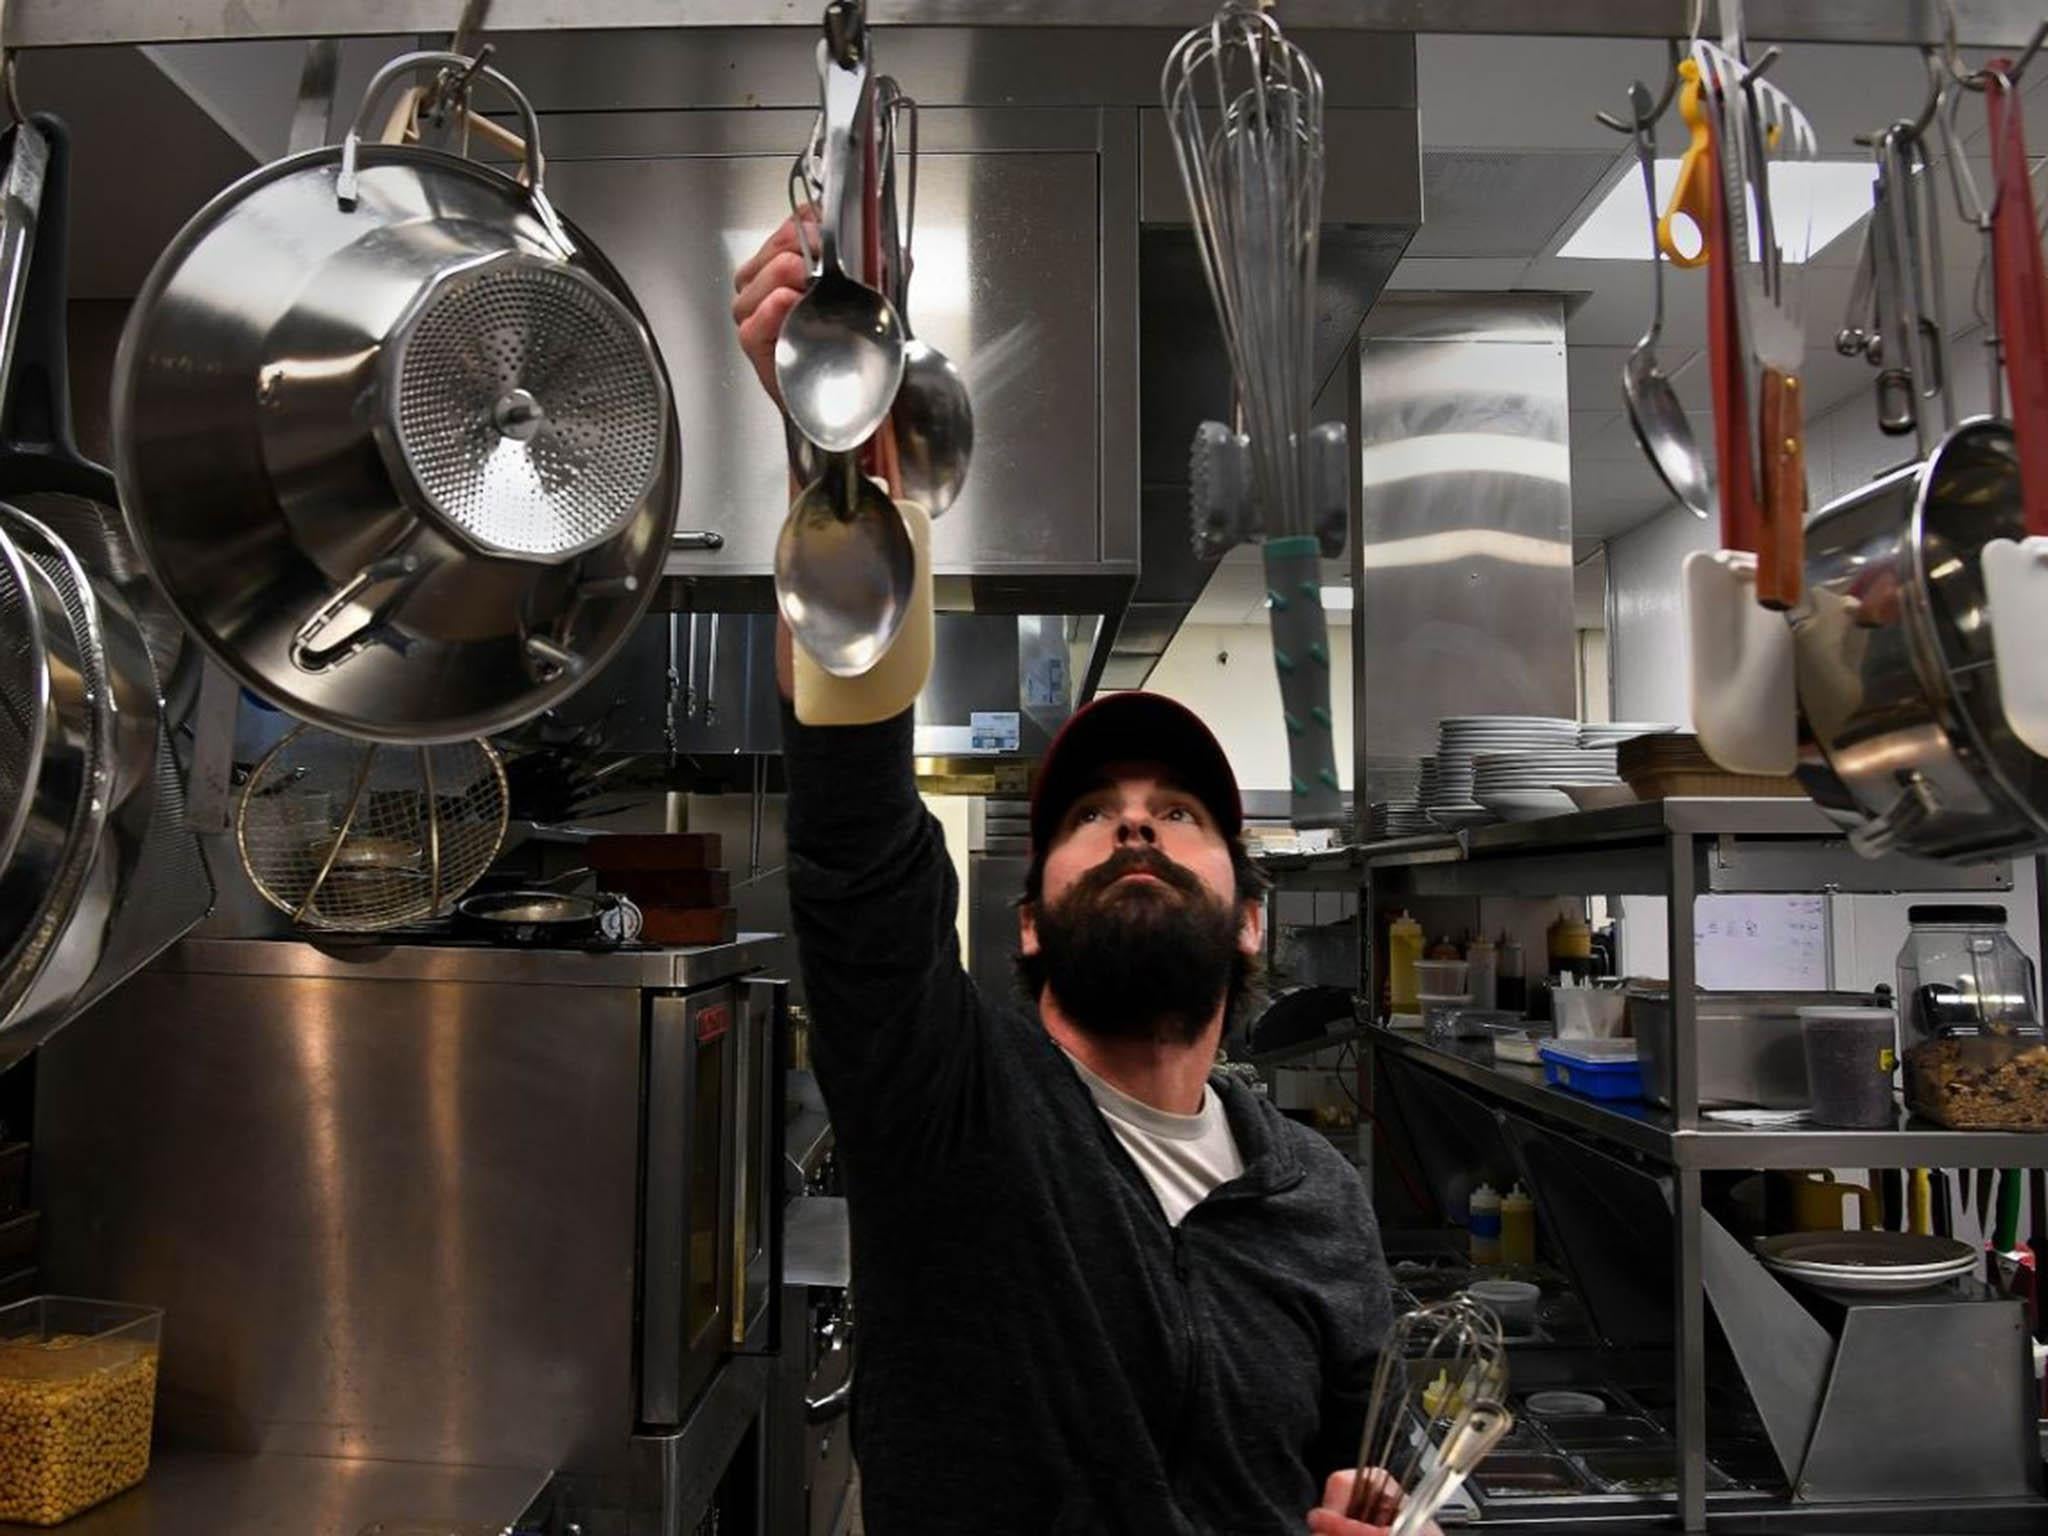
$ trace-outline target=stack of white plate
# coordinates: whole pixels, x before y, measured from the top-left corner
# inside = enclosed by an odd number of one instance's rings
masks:
[[[1475,771],[1474,796],[1479,804],[1507,821],[1520,821],[1573,812],[1577,807],[1563,787],[1619,783],[1613,751],[1581,751],[1575,748],[1567,751],[1481,755]]]
[[[1759,1240],[1756,1247],[1762,1264],[1774,1272],[1828,1289],[1864,1294],[1905,1294],[1925,1290],[1974,1272],[1983,1260],[1969,1244],[1951,1238],[1881,1231],[1796,1233]]]
[[[1495,820],[1498,813],[1485,806],[1476,795],[1475,759],[1488,755],[1565,753],[1577,757],[1577,721],[1553,717],[1503,716],[1446,717],[1440,724],[1432,792],[1421,801],[1438,825],[1463,826]]]
[[[1669,723],[1653,722],[1585,722],[1580,725],[1578,738],[1581,748],[1615,748],[1622,742],[1638,736],[1671,732],[1680,728]]]
[[[1372,832],[1375,839],[1407,837],[1428,834],[1438,830],[1418,802],[1382,802],[1372,807]]]

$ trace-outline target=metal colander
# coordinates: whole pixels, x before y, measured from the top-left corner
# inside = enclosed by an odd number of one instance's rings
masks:
[[[50,681],[40,616],[28,583],[30,579],[15,545],[0,534],[0,870],[6,869],[29,813],[29,799],[45,739]]]
[[[288,734],[258,765],[241,795],[236,832],[245,870],[263,897],[305,927],[348,930],[387,929],[446,915],[489,866],[501,846],[507,823],[507,786],[498,754],[482,740],[427,747],[382,746],[303,726]]]
[[[473,543],[489,552],[547,561],[563,560],[613,539],[633,520],[662,466],[668,419],[667,387],[647,333],[629,311],[590,277],[560,264],[515,253],[464,268],[432,285],[390,350],[397,455],[422,501]]]

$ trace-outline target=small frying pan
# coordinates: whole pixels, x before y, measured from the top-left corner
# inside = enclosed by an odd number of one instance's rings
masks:
[[[630,943],[639,931],[638,910],[624,898],[606,893],[594,896],[524,889],[470,895],[456,905],[457,928],[502,945],[539,948],[586,948]]]

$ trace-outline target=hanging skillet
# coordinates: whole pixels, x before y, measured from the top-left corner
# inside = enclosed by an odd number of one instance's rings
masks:
[[[244,684],[288,713],[348,734],[397,743],[445,742],[501,731],[560,701],[615,653],[650,602],[673,527],[681,453],[667,379],[649,331],[617,272],[547,202],[536,120],[529,103],[499,72],[456,54],[415,53],[390,62],[373,80],[344,143],[288,157],[237,182],[194,217],[159,260],[132,311],[116,362],[113,408],[121,501],[144,560],[188,629]],[[487,80],[513,100],[527,151],[519,180],[441,150],[362,142],[382,98],[403,78],[429,68]]]
[[[15,917],[34,910],[42,947],[21,950],[0,980],[0,1062],[12,1058],[117,985],[206,915],[214,890],[195,838],[183,828],[183,787],[159,704],[165,677],[195,669],[180,626],[140,566],[115,507],[112,476],[80,455],[72,439],[66,342],[69,138],[62,121],[42,114],[12,130],[7,181],[11,193],[22,185],[16,159],[27,153],[37,174],[34,195],[9,200],[0,264],[0,312],[8,316],[4,410],[0,410],[0,524],[26,565],[60,602],[70,633],[66,641],[93,702],[97,759],[92,770],[100,797],[55,866],[35,859],[7,870],[6,882],[34,891],[33,905],[8,904]],[[30,240],[26,250],[15,250],[16,213]],[[62,778],[61,760],[43,766]]]
[[[97,579],[112,584],[142,624],[160,684],[168,697],[188,701],[197,684],[198,655],[185,644],[184,629],[147,576],[123,526],[114,475],[82,454],[74,440],[65,323],[68,300],[68,209],[71,154],[68,128],[56,117],[37,113],[15,132],[17,146],[27,148],[38,169],[37,206],[30,214],[33,258],[24,250],[25,282],[13,261],[0,262],[0,283],[12,283],[13,324],[8,328],[5,409],[0,415],[0,499],[37,518],[67,543]]]

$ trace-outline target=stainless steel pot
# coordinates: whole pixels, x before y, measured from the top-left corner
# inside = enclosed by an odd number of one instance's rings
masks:
[[[146,828],[158,792],[157,759],[159,718],[154,674],[140,626],[120,598],[94,581],[76,554],[46,527],[14,508],[0,503],[0,536],[18,551],[23,566],[56,597],[56,612],[43,623],[46,642],[61,633],[68,643],[50,648],[53,713],[41,767],[77,784],[62,852],[44,885],[27,896],[29,923],[0,971],[0,1060],[8,1060],[72,1016],[73,1003],[101,963],[123,884],[138,850],[124,835],[137,819]]]
[[[1893,471],[1814,514],[1806,533],[1807,598],[1792,618],[1802,727],[1799,778],[1817,802],[1850,830],[1851,841],[1868,854],[1897,851],[1955,862],[2013,855],[2048,846],[2048,762],[2021,744],[2004,721],[1979,556],[1993,538],[2023,537],[2016,450],[2005,422],[1981,417],[1949,431],[1926,460]]]
[[[680,452],[668,381],[648,330],[617,272],[548,203],[534,113],[497,71],[475,70],[513,98],[528,148],[521,181],[439,150],[360,142],[381,98],[400,78],[427,67],[473,68],[457,54],[421,53],[395,60],[378,74],[345,141],[260,168],[201,209],[159,260],[132,311],[115,365],[114,424],[122,503],[143,557],[186,626],[246,685],[290,713],[351,735],[400,743],[452,741],[500,731],[557,702],[608,659],[646,610],[675,519]]]

